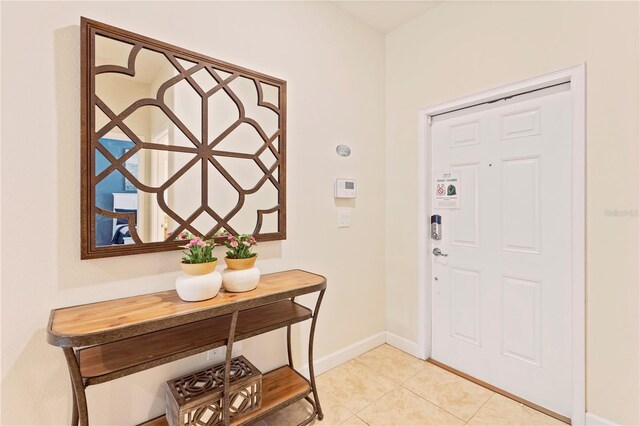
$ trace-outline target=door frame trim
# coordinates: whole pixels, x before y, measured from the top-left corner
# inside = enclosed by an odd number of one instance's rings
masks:
[[[425,360],[431,356],[432,321],[430,269],[430,258],[428,254],[429,236],[429,214],[431,207],[430,187],[432,172],[428,156],[431,151],[431,137],[430,124],[432,116],[473,105],[541,88],[561,82],[571,82],[570,90],[572,101],[572,197],[571,201],[572,223],[572,257],[571,268],[572,308],[571,341],[572,355],[572,424],[580,425],[585,423],[586,408],[585,297],[585,272],[586,256],[585,197],[586,183],[585,166],[586,144],[586,118],[585,75],[586,67],[584,63],[579,65],[526,80],[513,83],[419,110],[418,116],[418,257],[418,356]]]

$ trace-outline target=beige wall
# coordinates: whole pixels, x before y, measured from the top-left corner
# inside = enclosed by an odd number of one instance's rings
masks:
[[[45,343],[45,328],[51,308],[172,288],[178,269],[178,252],[80,261],[79,228],[80,143],[79,138],[79,19],[83,15],[288,80],[288,240],[258,245],[262,272],[301,268],[326,275],[329,285],[317,328],[316,357],[320,358],[384,330],[384,263],[372,240],[382,241],[372,230],[381,230],[384,223],[384,173],[384,37],[327,3],[242,3],[130,2],[2,3],[2,267],[2,424],[68,424],[70,420],[70,387],[62,352]],[[161,383],[205,364],[204,354],[88,389],[92,424],[134,424],[162,412]],[[285,362],[283,333],[274,333],[243,344],[245,354],[264,370]],[[333,179],[346,175],[358,178],[359,191],[350,229],[338,229]],[[347,159],[337,157],[334,150],[338,143],[349,143],[354,153]],[[307,341],[298,335],[299,347]]]
[[[414,250],[397,250],[399,240],[404,247],[417,247],[417,113],[419,109],[509,83],[586,62],[587,79],[587,410],[600,416],[624,424],[640,424],[638,290],[638,228],[639,50],[639,4],[635,2],[446,2],[386,36],[386,115],[387,119],[386,176],[387,293],[386,310],[388,330],[412,341],[417,341],[417,258]],[[606,210],[635,211],[624,217],[607,217]]]

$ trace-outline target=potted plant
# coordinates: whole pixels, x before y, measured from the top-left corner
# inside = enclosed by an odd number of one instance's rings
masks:
[[[257,254],[252,252],[252,247],[257,244],[256,240],[252,235],[244,234],[234,236],[228,233],[222,234],[226,239],[224,243],[228,250],[226,253],[225,262],[227,267],[222,273],[222,280],[225,290],[232,292],[243,292],[252,290],[256,288],[260,279],[260,272],[258,268],[254,266],[257,258]]]
[[[201,237],[195,237],[190,240],[188,244],[184,246],[183,257],[181,262],[181,266],[184,272],[189,275],[201,275],[210,273],[214,271],[218,259],[213,256],[213,248],[217,245],[212,241],[204,241],[199,238]]]
[[[221,275],[215,269],[217,263],[217,259],[213,254],[213,250],[216,245],[213,241],[205,241],[198,237],[193,237],[184,247],[183,256],[180,264],[183,272],[176,280],[176,290],[181,299],[187,301],[197,301],[209,299],[217,295],[221,286]]]
[[[229,269],[238,270],[249,269],[253,267],[257,258],[257,254],[252,252],[252,247],[258,243],[252,235],[246,234],[235,236],[228,233],[224,235],[226,238],[225,245],[229,251],[226,252],[225,263]]]

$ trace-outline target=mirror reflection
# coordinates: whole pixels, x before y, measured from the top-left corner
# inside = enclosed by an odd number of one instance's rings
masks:
[[[191,61],[168,52],[95,34],[94,71],[94,174],[95,246],[103,246],[153,243],[179,240],[183,230],[209,239],[224,230],[234,233],[263,234],[280,233],[281,195],[280,172],[282,161],[279,144],[281,126],[280,87],[257,78],[226,71],[206,62]]]

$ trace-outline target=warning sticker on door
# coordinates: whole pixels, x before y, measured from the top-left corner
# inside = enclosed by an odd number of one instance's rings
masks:
[[[459,172],[450,172],[446,173],[436,173],[434,177],[434,193],[433,207],[437,209],[460,209],[460,203],[461,181]]]

